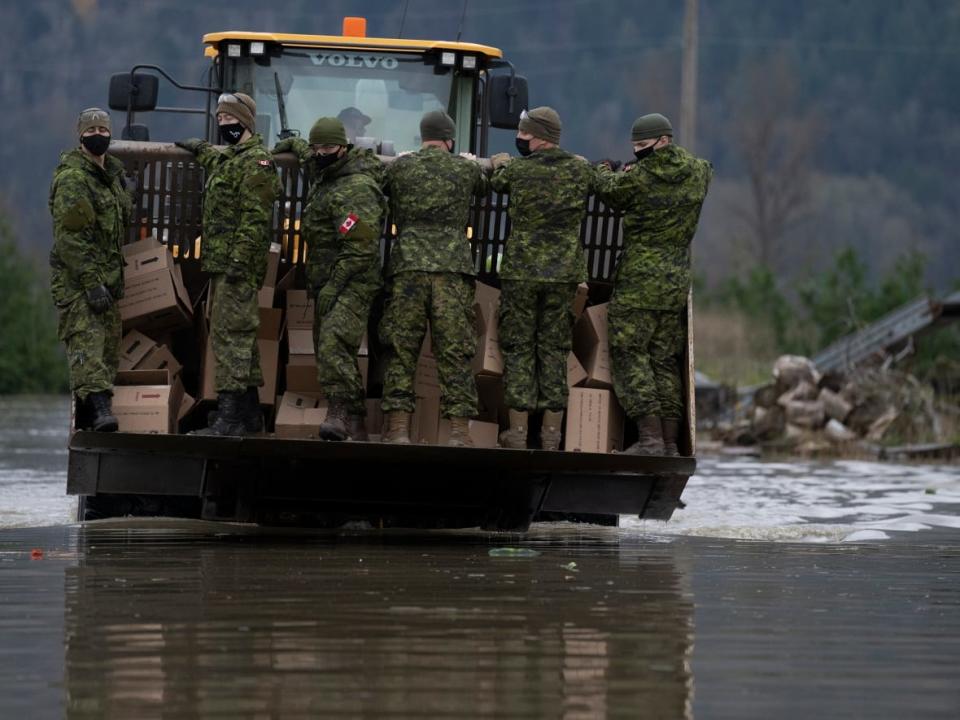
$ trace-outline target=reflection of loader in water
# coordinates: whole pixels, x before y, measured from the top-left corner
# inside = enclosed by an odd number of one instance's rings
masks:
[[[163,531],[88,526],[80,530],[78,566],[66,569],[65,670],[67,717],[123,717],[263,714],[270,717],[372,715],[386,708],[416,716],[581,717],[627,716],[674,719],[691,717],[692,607],[689,576],[669,546],[619,546],[603,535],[592,553],[572,553],[545,534],[535,545],[537,558],[490,558],[488,542],[460,535],[431,536],[385,535],[375,539],[309,535],[271,536],[239,530],[235,534],[199,535],[191,530]]]

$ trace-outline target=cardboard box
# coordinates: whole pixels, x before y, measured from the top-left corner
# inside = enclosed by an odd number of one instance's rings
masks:
[[[197,405],[196,401],[192,396],[185,392],[184,391],[177,417],[178,422],[184,419],[193,409]]]
[[[476,286],[474,309],[476,316],[476,323],[478,339],[477,350],[472,363],[472,368],[475,375],[503,375],[503,359],[499,345],[498,330],[498,314],[500,291],[490,286],[478,282]]]
[[[577,287],[572,303],[572,307],[574,316],[577,320],[581,316],[586,306],[589,294],[589,285],[586,283],[580,283]]]
[[[579,386],[589,378],[588,374],[574,353],[570,351],[567,361],[567,382],[568,388]]]
[[[144,360],[157,345],[155,341],[135,329],[125,334],[121,340],[119,351],[119,371],[134,370],[140,362]]]
[[[469,435],[473,443],[474,447],[483,448],[494,448],[498,447],[498,441],[499,427],[497,423],[484,422],[476,420],[469,420]],[[439,426],[438,440],[437,444],[442,445],[446,445],[449,440],[451,424],[449,419],[441,419]]]
[[[192,325],[192,310],[190,298],[183,284],[180,267],[174,261],[168,247],[144,240],[124,247],[124,297],[119,300],[118,304],[124,329],[136,328],[140,329],[167,330]]]
[[[322,394],[323,390],[318,381],[315,355],[290,355],[285,371],[286,390],[298,393]]]
[[[286,292],[286,307],[287,327],[289,331],[296,330],[312,330],[314,321],[314,300],[309,298],[306,290],[291,289]]]
[[[178,419],[182,405],[183,389],[178,378],[172,377],[168,370],[132,370],[119,372],[114,383],[112,411],[118,422],[120,431],[131,432],[168,434],[176,432]]]
[[[278,280],[279,267],[282,248],[280,244],[276,242],[272,242],[269,249],[266,273],[262,284],[262,288],[276,288]]]
[[[274,304],[276,289],[272,287],[263,287],[258,292],[258,307],[263,308],[272,308]]]
[[[288,326],[287,335],[289,354],[291,356],[307,356],[314,357],[315,352],[312,329],[293,329]]]
[[[366,399],[366,410],[365,427],[369,437],[382,435],[384,420],[380,399]]]
[[[166,345],[156,345],[140,363],[136,365],[136,369],[148,369],[169,370],[172,376],[178,376],[182,369],[182,365],[175,357]]]
[[[587,373],[587,378],[583,384],[587,387],[602,389],[613,389],[607,327],[607,314],[609,303],[588,307],[574,326],[573,349]]]
[[[623,412],[612,391],[608,390],[577,387],[570,389],[567,410],[565,444],[565,450],[598,453],[608,453],[622,449],[623,425]]]
[[[504,389],[502,376],[480,375],[475,377],[478,396],[478,410],[477,419],[483,421],[494,423],[498,423],[502,414],[506,414],[504,398]]]
[[[310,439],[319,437],[319,429],[327,414],[327,403],[311,396],[288,391],[283,396],[280,401],[275,421],[275,436],[286,438],[303,438]]]
[[[415,443],[436,444],[438,439],[440,416],[440,390],[436,358],[420,355],[414,379],[414,389],[416,396],[415,410],[411,419],[410,438]]]

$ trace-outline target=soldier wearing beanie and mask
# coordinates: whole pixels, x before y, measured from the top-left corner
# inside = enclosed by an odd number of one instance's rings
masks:
[[[54,242],[50,255],[52,296],[59,312],[59,336],[65,347],[70,369],[70,385],[77,402],[78,425],[85,425],[81,419],[89,416],[91,429],[114,432],[119,425],[111,410],[112,387],[118,367],[121,324],[117,303],[123,293],[123,263],[121,247],[133,207],[125,188],[123,163],[106,154],[111,138],[110,114],[96,107],[81,111],[77,124],[78,148],[62,154],[50,188],[49,206],[53,221]]]
[[[450,447],[471,446],[468,422],[477,412],[477,391],[470,364],[476,348],[473,305],[475,285],[475,271],[470,242],[466,235],[472,197],[486,195],[489,185],[478,162],[453,154],[456,126],[446,112],[434,111],[425,114],[420,122],[421,150],[398,158],[387,168],[385,186],[399,234],[392,246],[387,273],[390,293],[380,328],[381,341],[391,350],[385,372],[383,406],[387,425],[384,442],[409,444],[410,418],[415,406],[414,377],[418,357],[429,320],[434,353],[438,362],[442,416],[451,419]]]
[[[504,360],[505,399],[509,408],[510,428],[499,436],[504,447],[526,448],[529,413],[542,410],[541,445],[544,450],[559,450],[563,415],[567,399],[567,358],[572,346],[573,316],[571,302],[577,284],[587,279],[586,263],[580,240],[580,227],[586,212],[587,198],[597,187],[597,173],[590,164],[558,147],[561,131],[560,117],[552,108],[542,107],[522,113],[516,143],[522,157],[512,160],[504,153],[490,158],[495,171],[490,182],[496,191],[509,193],[510,230],[499,272],[502,286],[499,337]]]
[[[599,169],[602,185],[601,196],[608,205],[623,212],[623,250],[616,273],[614,292],[608,314],[610,347],[615,391],[628,416],[638,424],[639,439],[624,452],[645,455],[677,455],[680,426],[684,413],[680,364],[685,339],[684,310],[691,284],[690,246],[712,175],[712,165],[672,143],[673,129],[668,119],[661,114],[650,114],[637,118],[630,133],[637,162],[627,172],[617,173],[602,165]]]
[[[218,412],[211,426],[197,434],[224,435],[241,435],[262,431],[263,425],[257,388],[264,383],[256,339],[259,322],[257,292],[265,277],[270,244],[270,231],[274,205],[282,189],[272,159],[255,130],[256,103],[244,93],[225,93],[218,98],[217,117],[221,138],[227,148],[220,149],[203,140],[191,139],[175,143],[194,154],[206,173],[203,208],[202,270],[211,274],[212,301],[210,327],[212,348],[216,363],[215,385],[218,395]]]
[[[301,235],[307,244],[306,273],[315,301],[314,339],[317,362],[318,380],[330,402],[326,418],[320,429],[320,437],[327,440],[364,440],[365,396],[356,357],[367,323],[371,305],[381,287],[380,244],[382,222],[386,204],[380,188],[383,177],[383,165],[372,151],[353,147],[348,141],[342,121],[331,117],[322,117],[315,122],[309,134],[309,143],[301,138],[287,138],[274,146],[274,153],[293,152],[297,157],[311,187],[301,218]]]

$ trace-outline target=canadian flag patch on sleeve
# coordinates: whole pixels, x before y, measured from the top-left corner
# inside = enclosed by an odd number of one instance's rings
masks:
[[[345,235],[350,232],[359,221],[359,217],[352,213],[351,212],[344,220],[339,228],[339,233]]]
[[[261,159],[257,162],[262,166],[268,167],[272,165],[272,161],[271,161],[267,159]]]

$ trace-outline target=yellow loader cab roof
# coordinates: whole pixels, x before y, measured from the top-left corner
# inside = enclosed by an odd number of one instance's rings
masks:
[[[440,51],[444,50],[482,55],[490,59],[502,59],[502,50],[493,47],[470,43],[424,40],[345,36],[284,34],[278,33],[233,31],[206,34],[203,38],[207,56],[215,56],[218,51],[217,45],[225,41],[257,41],[275,43],[287,46],[319,47],[343,49],[351,48],[383,51],[406,52],[422,52],[434,50]]]

